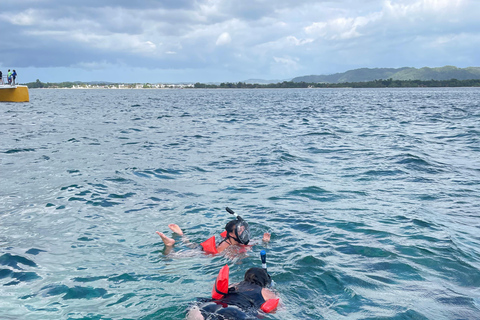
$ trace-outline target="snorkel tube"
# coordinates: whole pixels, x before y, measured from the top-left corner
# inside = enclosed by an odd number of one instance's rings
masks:
[[[277,308],[279,301],[279,299],[270,299],[263,303],[260,308],[263,312],[268,313],[272,312],[273,311]],[[261,250],[260,254],[262,263],[262,267],[265,271],[267,273],[268,277],[271,281],[271,285],[273,285],[273,281],[267,271],[266,256],[266,252],[265,250]]]
[[[226,211],[231,214],[235,216],[235,218],[238,218],[236,219],[242,221],[243,219],[236,213],[231,209],[228,207],[226,207]]]
[[[266,252],[265,250],[261,250],[260,255],[261,257],[262,267],[265,271],[267,275],[270,282],[270,287],[272,287],[274,286],[274,282],[270,275],[268,274],[266,260]]]
[[[267,273],[268,274],[267,270],[266,259],[266,252],[265,250],[261,250],[260,254],[262,263],[262,267]]]

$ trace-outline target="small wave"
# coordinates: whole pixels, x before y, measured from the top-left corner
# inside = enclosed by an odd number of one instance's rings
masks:
[[[433,174],[434,174],[446,171],[438,165],[434,165],[421,157],[407,153],[405,154],[401,154],[396,156],[391,160],[394,160],[396,164],[403,165],[410,170],[423,172]]]
[[[116,177],[114,178],[106,178],[105,181],[113,182],[115,183],[128,184],[133,183],[133,181],[129,179],[127,179],[120,177]]]
[[[37,255],[42,252],[47,252],[47,251],[39,249],[33,248],[30,249],[25,252],[26,254]]]
[[[393,284],[397,283],[396,281],[390,278],[388,278],[376,275],[371,275],[367,274],[366,276],[374,280],[387,284]]]
[[[6,286],[10,286],[19,284],[23,282],[30,282],[41,278],[36,272],[28,271],[23,271],[24,267],[37,267],[36,263],[29,259],[18,255],[14,255],[7,253],[0,256],[0,265],[11,267],[4,269],[0,269],[0,279],[11,279],[11,281],[4,284]]]
[[[427,228],[430,228],[438,230],[439,229],[435,227],[434,224],[428,222],[423,220],[414,218],[412,221],[415,225]]]
[[[410,154],[406,153],[408,154],[404,154],[396,156],[399,160],[396,161],[397,164],[409,164],[426,165],[426,166],[430,165],[427,161],[417,156]]]
[[[369,170],[365,172],[362,174],[369,176],[386,176],[386,177],[390,176],[394,176],[404,174],[404,172],[400,170]]]
[[[62,299],[66,300],[75,299],[87,299],[87,300],[99,298],[107,298],[113,295],[107,293],[107,290],[101,288],[85,287],[79,286],[75,286],[71,288],[65,285],[49,285],[41,289],[43,296],[54,296],[63,295]]]
[[[348,151],[348,149],[329,148],[325,148],[310,147],[306,149],[308,150],[307,151],[314,154],[328,154],[332,153],[334,154],[343,153]]]
[[[406,319],[425,320],[429,320],[429,318],[414,310],[410,309],[404,312],[399,312],[395,315],[394,319]]]
[[[92,238],[85,236],[83,236],[79,238],[76,240],[84,242],[89,242],[94,241],[99,239],[97,238]]]
[[[326,265],[326,263],[322,260],[311,255],[308,255],[298,260],[298,264],[305,267],[312,267],[310,266],[318,267],[322,267]]]
[[[104,207],[112,207],[116,205],[120,205],[121,203],[110,201],[106,199],[101,199],[97,201],[87,201],[86,203],[90,205]]]
[[[27,258],[21,256],[15,255],[9,254],[11,253],[7,253],[0,256],[0,265],[4,265],[12,267],[16,269],[18,269],[22,270],[22,268],[18,265],[21,264],[27,266],[33,267],[37,267],[36,263],[33,261]]]
[[[344,283],[348,284],[347,289],[350,289],[350,287],[359,287],[363,289],[368,289],[375,290],[379,289],[384,285],[374,282],[370,281],[367,276],[363,276],[363,274],[361,277],[349,275],[342,275],[342,279],[341,279]]]
[[[120,199],[124,199],[129,198],[135,195],[135,193],[130,192],[128,193],[121,195],[123,194],[109,194],[108,196],[109,198]]]
[[[70,185],[65,187],[61,187],[60,191],[61,190],[67,190],[72,191],[74,189],[79,189],[83,187],[75,184],[72,185]]]
[[[126,273],[125,273],[118,276],[109,277],[108,280],[109,281],[117,283],[123,283],[128,282],[139,281],[138,277],[134,275]]]
[[[346,246],[341,246],[337,248],[337,250],[345,254],[355,254],[363,256],[372,258],[373,257],[395,257],[396,255],[392,252],[379,248],[366,246],[356,245],[348,245]]]
[[[322,202],[335,201],[343,197],[316,186],[311,186],[303,188],[294,190],[287,193],[287,197],[291,197],[291,196],[295,197],[306,198],[312,200],[320,201]]]
[[[127,301],[136,296],[137,295],[133,293],[130,293],[122,295],[122,297],[115,302],[113,303],[108,304],[107,307],[110,307],[115,305],[120,304]]]
[[[76,277],[71,280],[74,280],[72,281],[85,283],[90,282],[94,282],[100,280],[106,279],[109,277],[103,276],[96,276],[92,277]]]
[[[319,132],[311,132],[300,135],[304,137],[313,136],[336,136],[336,134],[332,132],[328,131],[323,131]]]
[[[371,270],[375,270],[376,272],[383,271],[390,273],[394,279],[422,281],[426,280],[420,275],[419,270],[409,264],[400,262],[391,262],[383,261],[385,262],[380,262],[368,264],[368,268]]]
[[[475,300],[470,297],[464,296],[451,292],[450,294],[443,293],[443,294],[448,296],[441,296],[436,298],[435,300],[443,304],[458,306],[467,305],[473,305]]]
[[[133,174],[140,177],[150,178],[153,177],[160,179],[175,179],[174,175],[181,175],[183,171],[171,169],[164,169],[158,168],[158,169],[136,170],[133,171]]]
[[[24,148],[20,149],[11,149],[4,152],[6,154],[12,154],[24,152],[32,152],[36,151],[35,149],[31,148]]]
[[[13,279],[13,280],[9,282],[4,284],[4,286],[8,286],[20,284],[22,282],[30,282],[41,278],[37,273],[33,272],[13,271],[9,269],[0,269],[0,279],[9,278]]]

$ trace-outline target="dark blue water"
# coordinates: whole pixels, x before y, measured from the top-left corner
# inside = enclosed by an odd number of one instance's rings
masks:
[[[30,104],[0,103],[0,318],[6,319],[184,319],[187,306],[198,297],[208,297],[219,267],[229,263],[231,282],[239,281],[247,267],[259,266],[259,250],[267,249],[268,264],[283,305],[267,319],[480,319],[480,89],[425,89],[315,90],[30,90]],[[223,210],[228,205],[249,221],[255,241],[250,252],[236,256],[209,257],[190,249],[178,239],[173,254],[166,256],[156,230],[172,235],[167,223],[178,223],[195,243],[219,233],[231,217]],[[266,246],[259,240],[264,232],[272,233],[272,242]]]

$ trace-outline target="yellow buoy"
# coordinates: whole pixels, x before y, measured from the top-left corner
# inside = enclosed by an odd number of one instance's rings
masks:
[[[3,85],[5,86],[0,86],[0,102],[29,102],[29,98],[28,87],[26,86],[11,86]]]

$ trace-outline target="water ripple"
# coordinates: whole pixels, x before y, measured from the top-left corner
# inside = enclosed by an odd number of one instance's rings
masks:
[[[185,319],[185,309],[199,297],[209,297],[219,268],[228,263],[232,282],[241,280],[247,268],[260,265],[258,257],[261,248],[268,251],[268,267],[283,305],[268,319],[476,319],[480,313],[480,247],[478,213],[480,195],[479,88],[412,88],[408,89],[223,90],[32,90],[30,104],[7,104],[0,114],[2,188],[0,194],[0,294],[2,298],[2,318],[16,319]],[[213,235],[217,236],[232,217],[223,210],[228,205],[249,222],[253,238],[250,250],[214,256],[204,254],[193,247]],[[172,255],[167,255],[156,229],[176,240]],[[170,232],[168,224],[177,222],[185,232],[185,239]],[[260,241],[264,231],[273,234],[269,245]]]

